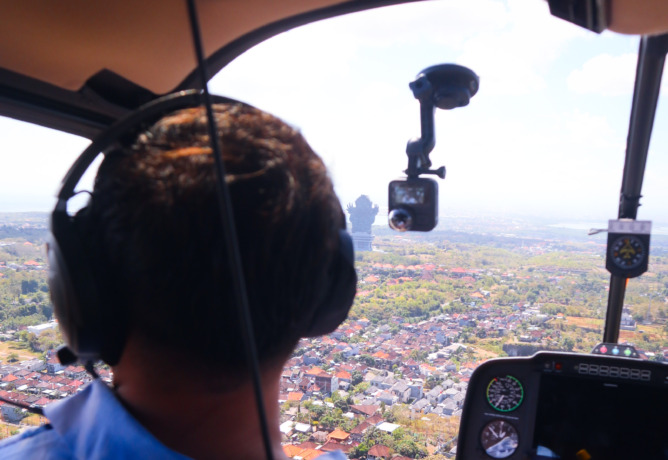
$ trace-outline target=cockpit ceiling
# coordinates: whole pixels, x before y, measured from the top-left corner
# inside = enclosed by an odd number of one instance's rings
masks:
[[[67,0],[63,2],[36,0],[1,0],[0,53],[0,68],[70,91],[79,91],[90,78],[104,69],[108,70],[155,94],[163,94],[178,88],[196,67],[192,41],[185,0],[118,0],[110,2],[83,0]],[[288,0],[198,0],[197,4],[205,52],[208,57],[251,32],[271,24],[305,14],[321,12],[323,17],[399,2],[392,1]],[[308,17],[296,24],[309,22]]]

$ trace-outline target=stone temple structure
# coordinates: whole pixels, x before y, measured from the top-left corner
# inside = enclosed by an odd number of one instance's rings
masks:
[[[369,197],[365,195],[361,195],[355,202],[355,204],[348,204],[347,211],[350,216],[350,221],[352,225],[352,235],[354,246],[356,251],[372,251],[372,246],[373,236],[371,232],[371,228],[379,209],[378,205],[373,205]]]

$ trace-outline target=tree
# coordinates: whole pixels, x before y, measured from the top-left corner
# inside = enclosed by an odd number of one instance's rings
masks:
[[[443,379],[434,375],[430,375],[425,382],[424,387],[425,390],[430,390],[439,385],[443,382]]]
[[[338,399],[338,400],[334,402],[335,407],[341,411],[341,412],[345,413],[349,412],[350,409],[348,401],[343,399]]]
[[[575,345],[575,343],[573,339],[569,337],[565,337],[563,340],[563,348],[567,350],[568,351],[572,351]]]
[[[330,414],[325,414],[320,418],[319,422],[319,426],[329,431],[335,429],[337,425],[337,420]]]
[[[373,357],[372,356],[367,354],[362,354],[364,355],[359,356],[358,360],[362,362],[366,365],[369,366],[373,366],[375,365],[375,361]]]
[[[38,290],[39,284],[37,280],[22,280],[21,285],[21,292],[25,295],[30,293],[35,292]]]
[[[322,405],[312,405],[309,407],[309,411],[312,419],[317,421],[325,414],[326,410],[326,408]]]
[[[366,442],[362,442],[357,446],[352,449],[349,453],[349,456],[354,459],[359,459],[366,458],[370,447]]]
[[[353,394],[355,394],[362,393],[368,389],[370,385],[369,382],[361,382],[353,388]]]
[[[415,459],[424,457],[427,453],[419,447],[413,440],[409,439],[404,439],[395,445],[395,450],[402,455],[408,457]]]
[[[409,357],[410,358],[417,362],[422,362],[426,361],[427,356],[427,352],[415,349],[410,352]]]

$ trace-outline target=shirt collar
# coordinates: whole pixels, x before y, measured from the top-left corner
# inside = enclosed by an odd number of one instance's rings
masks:
[[[96,379],[82,391],[75,395],[62,401],[46,406],[44,412],[54,429],[70,447],[75,458],[123,458],[144,457],[181,460],[188,458],[166,447],[129,414],[106,384]]]

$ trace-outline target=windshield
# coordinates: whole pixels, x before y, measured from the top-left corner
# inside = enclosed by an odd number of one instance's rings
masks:
[[[616,218],[639,38],[607,33],[596,35],[551,17],[541,2],[472,2],[431,2],[385,8],[309,25],[269,40],[238,58],[212,80],[211,89],[271,111],[299,127],[328,164],[343,204],[353,206],[362,194],[379,207],[370,236],[372,250],[357,254],[361,283],[353,319],[367,318],[372,324],[360,334],[377,334],[384,324],[392,329],[390,344],[383,346],[375,338],[372,346],[401,353],[412,346],[393,337],[421,326],[422,322],[444,321],[441,343],[463,342],[471,360],[544,348],[587,352],[601,340],[609,279],[605,266],[605,233],[587,236],[590,228],[607,228],[607,220]],[[480,76],[480,89],[467,108],[436,112],[436,146],[430,157],[436,167],[446,165],[447,177],[440,184],[440,221],[434,232],[397,234],[387,229],[387,183],[401,176],[407,164],[405,142],[420,135],[419,104],[407,86],[421,70],[438,63],[455,63],[469,67]],[[650,273],[629,283],[622,337],[653,356],[663,348],[664,333],[661,324],[665,306],[662,257],[665,247],[665,186],[660,179],[665,162],[666,137],[658,128],[653,135],[639,219],[654,220]],[[665,111],[660,103],[655,126],[665,122]],[[424,351],[432,353],[439,346],[432,341]]]
[[[596,35],[550,16],[545,2],[479,1],[428,2],[389,7],[315,23],[280,35],[244,53],[211,80],[211,92],[241,100],[273,113],[298,127],[328,166],[344,209],[361,219],[348,221],[357,246],[358,295],[349,319],[330,337],[303,340],[285,370],[281,391],[286,443],[319,442],[314,433],[339,429],[354,440],[347,455],[359,457],[380,443],[409,458],[449,452],[454,445],[466,385],[473,369],[488,358],[531,354],[539,350],[590,351],[602,338],[610,275],[605,269],[605,233],[587,236],[589,228],[607,228],[607,220],[616,218],[639,38],[606,33]],[[3,118],[3,154],[0,158],[0,326],[6,342],[0,342],[0,358],[4,367],[33,359],[47,359],[61,338],[47,327],[27,329],[53,319],[46,287],[44,241],[47,218],[59,180],[87,141]],[[439,183],[439,224],[431,233],[397,233],[387,229],[387,183],[404,175],[406,141],[420,136],[419,104],[407,86],[421,70],[439,63],[458,63],[480,75],[480,89],[467,107],[436,112],[436,146],[431,155],[435,168],[444,165],[448,174]],[[662,178],[668,170],[665,96],[660,97],[638,219],[654,221],[649,272],[628,284],[620,341],[633,343],[645,359],[663,360],[668,344],[667,308],[668,186]],[[369,415],[387,423],[370,435],[360,427]]]

